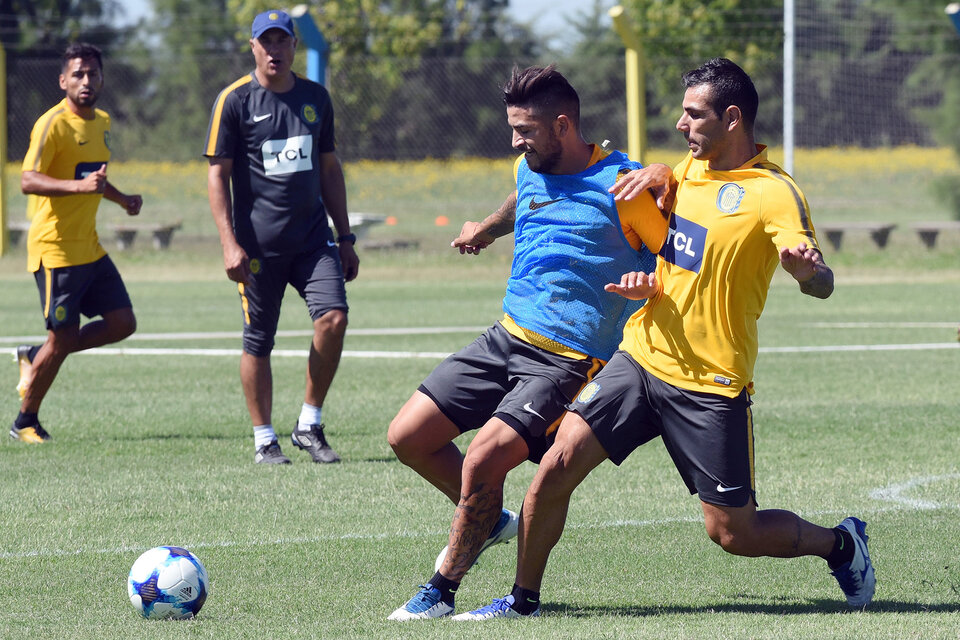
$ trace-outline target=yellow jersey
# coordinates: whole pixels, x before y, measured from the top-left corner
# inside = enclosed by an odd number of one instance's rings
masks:
[[[92,263],[107,254],[99,242],[96,227],[96,216],[102,193],[51,197],[32,195],[28,197],[28,217],[32,220],[27,242],[28,254],[28,270],[35,273],[40,267],[41,261],[46,268],[54,268]],[[96,109],[93,120],[86,120],[70,111],[65,99],[40,117],[33,127],[30,145],[22,164],[22,170],[39,172],[58,179],[71,180],[81,179],[108,163],[110,156],[109,142],[110,118],[106,112]]]
[[[757,145],[757,155],[740,167],[730,171],[711,171],[706,161],[695,160],[690,154],[673,170],[679,186],[666,242],[657,255],[657,276],[661,291],[627,321],[621,348],[631,354],[638,363],[658,378],[680,388],[734,397],[751,384],[758,348],[757,321],[763,310],[773,272],[779,263],[778,249],[802,244],[819,249],[806,199],[791,177],[767,159],[765,146]]]

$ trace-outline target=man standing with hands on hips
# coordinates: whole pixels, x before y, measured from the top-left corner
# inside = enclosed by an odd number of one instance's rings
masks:
[[[286,464],[291,461],[282,453],[272,423],[272,375],[270,362],[283,294],[288,283],[295,287],[305,301],[315,329],[309,354],[303,407],[291,438],[293,445],[310,453],[316,463],[332,463],[341,459],[327,443],[320,411],[339,363],[347,321],[347,305],[344,283],[357,277],[359,262],[348,220],[344,176],[334,143],[334,115],[329,95],[323,86],[295,75],[291,69],[297,41],[291,17],[283,11],[273,10],[258,14],[252,24],[250,44],[257,68],[222,90],[213,107],[204,154],[209,160],[208,191],[211,211],[219,232],[227,276],[238,284],[244,321],[241,381],[254,429],[256,463]],[[327,214],[337,229],[336,240],[327,223]]]

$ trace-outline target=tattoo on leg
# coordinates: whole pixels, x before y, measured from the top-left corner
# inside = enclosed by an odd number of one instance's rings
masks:
[[[454,575],[446,575],[452,579],[460,579],[470,567],[480,548],[496,524],[501,514],[503,500],[502,487],[487,487],[482,484],[469,495],[462,495],[456,510],[451,527],[451,545],[448,551],[447,562],[452,562]]]

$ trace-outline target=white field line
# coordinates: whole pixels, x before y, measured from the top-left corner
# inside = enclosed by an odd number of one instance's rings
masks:
[[[347,329],[347,336],[387,336],[453,334],[459,333],[478,334],[486,330],[490,325],[474,327],[426,327]],[[202,340],[207,339],[242,339],[242,331],[228,331],[226,332],[184,332],[162,333],[135,333],[124,341]],[[0,337],[0,344],[39,344],[45,340],[45,336],[36,335],[34,336],[14,336]],[[313,330],[277,330],[276,337],[309,337],[313,335]]]
[[[908,490],[942,481],[960,478],[960,473],[918,477],[904,482],[871,490],[868,496],[886,505],[856,511],[859,515],[898,512],[941,510],[960,510],[960,504],[943,504],[930,501],[912,499],[902,494]],[[241,541],[198,542],[181,545],[189,549],[218,548],[248,548],[294,544],[307,544],[347,540],[382,540],[386,539],[440,537],[446,534],[446,530],[429,531],[401,531],[374,533],[333,535]],[[110,548],[84,549],[42,549],[27,551],[0,551],[0,560],[9,559],[41,557],[61,557],[87,554],[100,555],[116,555],[133,552],[142,552],[146,547],[121,546]],[[678,517],[643,520],[620,520],[591,523],[568,524],[565,528],[569,530],[598,530],[616,528],[639,528],[677,524],[691,524],[702,525],[702,518],[698,516],[682,516]],[[851,510],[816,510],[801,512],[802,517],[811,518],[848,515]]]
[[[807,325],[819,328],[854,329],[879,329],[920,328],[956,328],[960,322],[960,318],[958,321],[946,322],[814,322]]]

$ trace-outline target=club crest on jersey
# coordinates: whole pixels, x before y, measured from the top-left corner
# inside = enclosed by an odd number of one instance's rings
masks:
[[[735,183],[726,183],[719,190],[716,203],[717,208],[724,213],[732,213],[736,211],[742,201],[745,191],[741,186]]]
[[[703,257],[707,234],[707,228],[674,214],[670,221],[667,238],[660,250],[659,254],[665,261],[678,266],[692,272],[699,273]]]
[[[585,404],[591,401],[597,394],[600,390],[600,385],[595,382],[590,382],[585,386],[577,397],[576,402]]]
[[[317,110],[315,106],[311,104],[305,104],[302,108],[301,113],[303,120],[309,124],[317,122],[318,118],[318,114]]]

